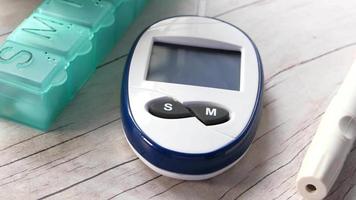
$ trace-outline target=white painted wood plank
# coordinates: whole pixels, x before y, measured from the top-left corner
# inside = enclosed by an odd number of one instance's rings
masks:
[[[218,0],[220,1],[212,0],[207,0],[207,10],[206,14],[209,16],[219,17],[228,13],[231,13],[239,9],[241,9],[247,7],[253,6],[256,4],[260,4],[258,3],[262,2],[266,0]]]
[[[147,27],[160,20],[170,17],[182,15],[195,15],[198,10],[198,4],[197,0],[186,0],[182,1],[176,0],[150,0],[150,2],[146,8],[142,13],[140,18],[136,20],[120,43],[112,52],[108,57],[106,62],[112,60],[117,57],[123,55],[128,54],[129,50],[130,50],[133,43],[140,33]]]
[[[33,9],[37,7],[37,5],[42,1],[40,0],[25,0],[27,1],[19,0],[0,0],[0,36],[13,30],[13,28],[20,24],[23,19],[24,18],[30,15]]]
[[[346,200],[355,200],[356,194],[356,187],[354,186],[352,186],[352,188],[351,186],[349,190],[347,194],[346,192],[345,199]]]
[[[267,1],[253,4],[221,16],[225,20],[240,26],[254,38],[262,53],[267,76],[271,79],[266,82],[263,117],[255,140],[246,157],[228,172],[211,180],[196,182],[184,182],[160,176],[146,167],[137,159],[129,148],[121,131],[119,103],[119,94],[124,58],[99,69],[95,75],[61,116],[52,128],[61,127],[60,129],[44,134],[26,127],[0,119],[0,199],[36,199],[42,197],[53,199],[203,199],[287,199],[301,199],[294,188],[295,176],[307,147],[314,133],[322,114],[342,80],[356,53],[356,47],[352,46],[333,50],[343,43],[350,43],[356,32],[354,28],[345,28],[341,25],[350,25],[356,18],[352,11],[354,3],[350,1],[334,2],[314,1],[320,4],[321,12],[313,2],[292,0],[287,3],[281,0]],[[130,30],[121,43],[107,60],[126,54],[132,42],[141,29],[157,19],[182,13],[191,14],[198,12],[197,1],[155,0],[149,5],[144,14]],[[350,156],[329,199],[337,200],[343,197],[352,198],[352,186],[355,182],[356,158],[356,150]],[[207,13],[221,13],[218,7],[231,9],[235,4],[229,5],[210,0]],[[341,12],[337,10],[328,17],[324,12],[333,10],[333,6],[345,9]],[[279,36],[280,41],[270,40],[263,34]],[[247,1],[228,1],[239,5],[254,3]],[[274,25],[262,33],[260,26],[265,28],[269,21]],[[321,36],[323,31],[329,31],[331,40]],[[322,16],[330,23],[322,23]],[[317,38],[310,37],[310,33],[317,34]],[[286,36],[299,28],[299,32]],[[275,52],[283,46],[283,52]],[[282,16],[283,24],[277,23]],[[261,16],[250,16],[258,12]],[[309,18],[302,14],[309,13]],[[318,12],[319,16],[310,11]],[[338,34],[341,39],[337,40]]]
[[[282,0],[261,0],[247,7],[243,7],[219,17],[241,28],[249,34],[256,43],[260,50],[261,55],[265,64],[265,73],[267,79],[290,66],[326,53],[330,51],[350,45],[356,45],[356,39],[355,35],[356,31],[355,21],[356,17],[356,1],[351,0],[339,1],[321,1],[299,0],[288,1]],[[237,1],[230,1],[231,4],[227,5],[220,4],[220,7],[234,7]]]
[[[283,187],[276,187],[281,184],[286,187],[294,186],[294,177],[303,154],[298,152],[309,141],[318,121],[313,121],[316,116],[310,116],[306,118],[301,114],[291,118],[289,123],[271,132],[266,136],[256,140],[251,150],[245,159],[230,171],[223,175],[206,182],[188,182],[179,184],[174,190],[166,192],[158,198],[191,197],[195,199],[215,199],[224,193],[226,189],[242,181],[223,197],[227,199],[240,195],[239,192],[245,191],[253,183],[283,165],[296,156],[296,160],[272,176],[268,177],[266,185],[260,184],[240,198],[249,200],[249,196],[257,198],[261,191],[266,192],[271,190],[273,195],[277,196]],[[30,186],[40,190],[35,193],[40,196],[51,191],[51,186],[55,189],[62,189],[103,171],[111,166],[115,166],[115,162],[120,161],[123,153],[128,153],[124,160],[134,157],[127,145],[120,130],[119,122],[115,122],[84,136],[53,148],[33,157],[15,163],[9,166],[0,168],[0,174],[11,174],[20,173],[1,182],[0,195],[17,185]],[[157,177],[157,175],[145,167],[138,161],[134,161],[135,164],[126,165],[124,169],[120,167],[104,175],[70,188],[54,198],[70,197],[74,199],[84,196],[99,195],[102,199],[117,194]],[[332,79],[328,77],[320,77],[320,82],[330,81],[330,85],[336,85],[345,73],[349,63],[345,61],[356,51],[356,48],[326,58],[318,63],[309,63],[313,66],[319,66],[319,68],[312,68],[307,65],[283,75],[281,79],[289,78],[284,82],[267,91],[266,100],[280,92],[284,92],[286,88],[300,85],[297,81],[302,81],[306,85],[310,85],[316,81],[312,79],[322,69],[324,63],[330,63],[334,67],[325,72],[331,75],[334,70],[339,68],[340,74]],[[279,116],[281,120],[297,109],[288,105],[291,99],[299,99],[298,104],[303,105],[311,99],[307,97],[300,96],[300,94],[308,90],[313,93],[317,89],[302,87],[300,92],[292,92],[291,96],[280,100],[278,104],[272,104],[266,106],[261,128],[271,125],[268,116],[273,118]],[[171,186],[177,184],[176,180],[168,180],[160,177],[141,187],[141,192],[137,194],[136,189],[117,196],[118,199],[133,198],[139,199],[148,196],[153,196],[150,184],[160,185],[162,181]],[[106,84],[97,80],[108,80],[109,74],[114,76],[120,72],[115,63],[98,72],[88,87],[92,84],[105,86]],[[315,108],[315,104],[310,104],[301,110],[305,112],[320,111],[324,108]],[[61,139],[67,134],[71,134],[77,127],[73,126],[61,132]],[[138,168],[142,170],[136,174],[128,174],[120,175],[126,169],[131,170]],[[329,86],[325,93],[320,93],[321,97],[328,99],[330,93],[335,89]],[[44,146],[41,140],[31,142],[23,147],[34,146]],[[29,176],[30,180],[16,180],[29,173],[27,171],[31,171]],[[298,132],[297,128],[306,127],[313,122],[312,126],[303,131]],[[31,188],[27,188],[22,195],[27,195],[32,192]],[[115,187],[97,187],[98,183],[102,185],[115,185]],[[130,175],[131,179],[124,183],[125,175]],[[98,102],[88,102],[87,105],[93,107]],[[340,64],[338,60],[341,56],[346,63]],[[83,92],[88,93],[97,91],[95,90],[87,91],[86,87]],[[109,178],[113,176],[121,176],[121,179]],[[281,177],[287,178],[291,176],[291,180],[286,179],[286,183]],[[264,133],[259,130],[257,138]],[[59,166],[57,165],[69,160],[71,161]],[[51,139],[41,139],[50,143]],[[103,101],[107,98],[103,98],[95,101]],[[289,139],[293,134],[298,134],[294,137]],[[17,190],[15,194],[22,194]],[[277,110],[278,105],[283,107]],[[50,163],[41,168],[45,163]],[[29,168],[26,172],[20,172]],[[242,170],[249,173],[241,173]],[[8,198],[13,196],[4,196]]]
[[[28,0],[24,1],[20,0],[0,0],[0,45],[3,43],[6,38],[12,31],[15,27],[21,23],[23,19],[30,15],[33,9],[37,7],[41,0]]]

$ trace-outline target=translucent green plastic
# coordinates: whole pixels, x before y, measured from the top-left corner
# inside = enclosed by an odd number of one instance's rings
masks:
[[[0,116],[9,119],[43,130],[47,130],[60,112],[74,97],[78,91],[91,76],[99,64],[111,50],[144,6],[147,0],[45,0],[7,39],[0,49]]]

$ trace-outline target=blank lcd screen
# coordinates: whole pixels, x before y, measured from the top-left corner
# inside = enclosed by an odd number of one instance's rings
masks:
[[[195,47],[189,46],[155,42],[152,50],[147,77],[147,80],[154,81],[181,84],[215,88],[240,91],[241,56],[241,51],[235,51]]]

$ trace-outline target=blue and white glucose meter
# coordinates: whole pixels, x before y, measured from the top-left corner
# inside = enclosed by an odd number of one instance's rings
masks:
[[[128,141],[134,151],[143,162],[155,171],[169,177],[188,180],[198,180],[210,178],[223,172],[234,165],[246,152],[254,137],[261,109],[263,82],[263,74],[262,65],[259,54],[255,46],[248,36],[239,29],[225,22],[216,19],[196,16],[183,16],[163,20],[151,26],[140,35],[132,49],[127,62],[123,82],[121,106],[123,127]]]

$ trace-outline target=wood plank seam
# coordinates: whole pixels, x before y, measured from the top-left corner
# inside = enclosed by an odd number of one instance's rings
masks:
[[[12,177],[24,172],[29,171],[25,176],[18,178],[8,182],[6,182],[0,185],[0,187],[2,187],[11,183],[17,182],[19,180],[25,179],[30,173],[30,172],[40,168],[48,165],[54,162],[65,158],[65,156],[63,157],[61,157],[45,164],[29,170],[27,169],[12,175],[4,178],[0,180],[4,180]],[[69,162],[77,159],[93,151],[94,150],[89,150],[91,151],[87,151],[76,156],[65,161],[59,163],[46,169],[46,172],[45,172],[40,175],[47,173],[47,170],[52,169],[59,166]]]
[[[0,184],[0,188],[4,186],[8,185],[12,183],[14,183],[19,180],[23,179],[25,177],[21,177],[16,179],[3,183],[4,184]]]
[[[293,138],[301,133],[310,127],[318,123],[325,112],[322,112],[316,116],[311,122],[306,124],[306,125],[299,129],[286,139],[281,143],[281,145],[285,144]]]
[[[7,32],[0,34],[0,37],[3,37],[8,35],[12,33],[12,31],[8,32]]]
[[[288,147],[287,145],[285,148],[284,148],[280,151],[268,158],[264,161],[261,163],[260,163],[253,168],[254,169],[249,170],[247,174],[251,173],[253,171],[262,166],[266,163],[274,158],[275,158],[282,154]],[[249,176],[247,176],[244,178],[240,181],[239,181],[231,187],[220,196],[219,200],[223,199],[230,191],[237,187],[240,183],[244,182],[248,177],[249,179]]]
[[[162,175],[158,175],[154,177],[145,181],[144,182],[137,185],[133,187],[127,189],[123,191],[108,198],[107,200],[111,200],[127,192],[135,189],[146,184],[155,180],[161,177],[162,177]]]
[[[272,192],[272,191],[277,189],[289,180],[296,176],[298,173],[298,171],[295,172],[291,175],[289,176],[285,179],[277,186],[270,189],[269,191]]]
[[[274,99],[269,100],[271,101],[265,102],[264,101],[263,107],[264,109],[268,107],[269,106],[270,106],[278,101],[278,99],[276,98]]]
[[[356,167],[353,171],[351,176],[348,176],[343,179],[340,181],[338,182],[340,183],[335,183],[338,185],[334,185],[334,186],[330,192],[325,199],[329,198],[330,197],[342,187],[346,185],[344,184],[349,180],[353,178],[353,177],[356,173]]]
[[[46,169],[47,170],[52,169],[59,166],[67,163],[77,159],[87,154],[88,154],[94,150],[90,150],[88,151],[87,151],[76,156],[67,160],[54,165]]]
[[[284,124],[285,126],[286,122],[283,122],[281,123],[269,130],[268,130],[260,135],[261,136],[256,137],[252,143],[253,144],[260,140],[262,138],[271,133],[272,133],[283,126]]]
[[[266,0],[256,0],[258,1],[254,1],[250,3],[242,5],[239,6],[226,11],[216,15],[213,17],[220,17],[224,15],[228,14],[232,12],[234,12],[240,9],[247,8],[247,7],[255,5],[265,1],[268,1]]]
[[[278,199],[286,193],[291,189],[294,187],[289,187],[286,189],[276,197],[275,197],[271,200],[277,200]]]
[[[148,199],[152,199],[161,195],[169,191],[185,182],[187,181],[182,180],[184,181],[179,181],[179,182],[169,187],[161,192],[158,193],[148,198]]]
[[[222,195],[217,199],[220,200],[224,199],[227,194],[228,194],[240,184],[245,181],[250,177],[248,176],[245,177],[237,182],[238,183],[233,184],[232,187],[229,187],[228,190],[224,191],[222,194]]]
[[[129,54],[125,54],[120,56],[119,56],[113,59],[102,64],[96,67],[98,68],[95,69],[99,69],[102,68],[106,66],[108,66],[108,65],[121,60],[122,59],[126,58],[128,55]]]
[[[138,160],[138,158],[136,157],[127,161],[114,165],[114,166],[104,170],[96,174],[84,179],[80,181],[63,188],[52,193],[46,195],[42,197],[38,198],[38,200],[42,200],[53,196],[65,191],[82,183],[86,182],[95,178],[110,171],[119,167],[125,165],[134,161]]]
[[[286,79],[279,81],[278,82],[273,84],[269,86],[266,86],[267,85],[269,84],[267,83],[265,83],[265,89],[264,91],[267,92],[272,89],[281,84],[286,81],[284,80]]]
[[[347,190],[345,194],[344,194],[342,199],[344,199],[342,200],[346,199],[346,197],[353,188],[353,185],[350,185]]]
[[[0,181],[2,181],[13,177],[24,172],[28,171],[28,169],[24,169],[26,170],[23,170],[8,176],[0,179]]]
[[[45,163],[46,164],[43,164],[29,170],[30,172],[33,171],[34,171],[43,167],[48,166],[53,163],[55,162],[63,159],[67,157],[65,156],[61,156],[63,157],[60,157]]]
[[[295,196],[297,193],[297,191],[295,191],[292,195],[287,198],[286,200],[288,200]]]
[[[257,180],[257,182],[252,185],[239,194],[238,196],[233,199],[236,200],[241,197],[245,194],[251,189],[276,172],[283,168],[287,166],[291,163],[306,150],[306,148],[310,145],[311,141],[310,141],[300,149],[291,159],[284,164],[280,166],[274,170],[268,173],[261,178]]]
[[[118,119],[113,120],[102,125],[98,127],[83,133],[76,136],[68,139],[56,144],[41,150],[30,154],[17,159],[7,163],[0,165],[0,168],[7,166],[12,164],[30,157],[46,151],[52,149],[61,145],[69,142],[79,138],[95,131],[106,126],[111,124],[120,120],[120,118],[116,118]]]
[[[25,142],[29,141],[38,137],[44,136],[46,134],[60,130],[69,126],[73,124],[74,123],[69,123],[67,124],[66,124],[45,132],[28,138],[20,141],[11,145],[8,146],[1,149],[0,148],[0,152],[3,151],[7,150],[13,147],[21,144]]]
[[[345,49],[351,47],[356,46],[356,42],[352,42],[341,46],[326,52],[311,58],[307,59],[295,64],[289,66],[284,68],[283,69],[279,71],[274,74],[273,74],[268,78],[267,78],[265,82],[267,83],[271,81],[274,78],[285,72],[294,68],[311,62],[324,57],[326,56],[334,53]]]

